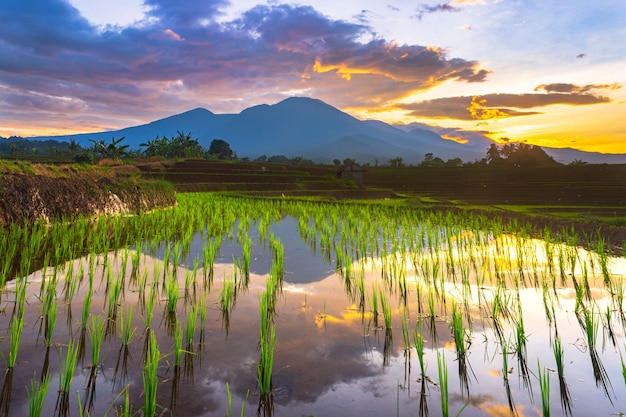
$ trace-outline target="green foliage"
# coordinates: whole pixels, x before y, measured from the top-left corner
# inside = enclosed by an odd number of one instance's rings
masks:
[[[210,145],[208,152],[209,155],[215,157],[216,159],[223,160],[234,159],[234,154],[229,144],[225,141],[221,139],[213,139]]]
[[[160,138],[157,136],[154,140],[149,140],[139,145],[146,148],[143,152],[144,156],[151,157],[159,156],[167,158],[177,158],[200,157],[205,156],[205,150],[199,143],[198,139],[193,138],[191,132],[187,133],[183,131],[177,131],[178,136],[170,138],[164,136]]]
[[[541,147],[524,143],[510,143],[500,146],[494,143],[488,149],[486,155],[486,159],[489,165],[502,165],[527,166],[559,165],[556,161],[544,151]]]
[[[103,140],[98,141],[90,140],[93,144],[91,149],[95,155],[103,158],[120,159],[128,155],[128,149],[129,145],[121,145],[121,142],[126,138],[124,137],[117,139],[116,140],[114,136],[108,144]]]

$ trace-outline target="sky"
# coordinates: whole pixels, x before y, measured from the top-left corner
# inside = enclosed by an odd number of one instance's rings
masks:
[[[391,0],[321,0],[292,3],[275,0],[107,0],[0,0],[0,136],[66,135],[117,129],[142,124],[202,106],[216,113],[236,113],[255,104],[273,104],[293,95],[317,98],[360,119],[376,119],[395,124],[428,125],[447,139],[465,142],[483,135],[499,143],[509,141],[610,153],[626,153],[626,3],[622,0],[453,0],[448,2]]]

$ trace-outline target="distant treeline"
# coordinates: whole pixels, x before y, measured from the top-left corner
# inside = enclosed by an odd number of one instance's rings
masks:
[[[92,163],[101,159],[117,159],[151,157],[159,157],[170,159],[198,157],[208,159],[250,161],[247,157],[239,158],[227,141],[220,139],[213,139],[208,149],[201,146],[198,139],[194,138],[191,132],[178,131],[176,136],[169,138],[165,136],[146,141],[139,145],[141,149],[129,149],[129,146],[124,144],[124,138],[112,138],[109,142],[102,140],[98,141],[92,140],[90,147],[85,147],[71,139],[67,142],[52,140],[31,140],[19,137],[0,138],[0,154],[17,158],[40,159],[45,158],[71,160],[82,163]],[[445,161],[431,153],[426,153],[423,161],[416,165],[419,167],[454,167],[478,165],[501,166],[542,166],[559,164],[540,147],[523,143],[508,143],[501,145],[493,143],[486,151],[486,155],[483,159],[471,162],[464,162],[458,157]],[[254,158],[253,162],[274,163],[289,163],[305,165],[313,165],[315,162],[302,156],[288,157],[284,155],[262,156]],[[381,165],[399,168],[405,166],[402,156],[382,161]],[[334,165],[360,162],[349,158],[332,160]],[[572,164],[583,164],[583,161],[576,161]],[[378,167],[378,159],[373,164]],[[363,163],[365,167],[371,163]]]

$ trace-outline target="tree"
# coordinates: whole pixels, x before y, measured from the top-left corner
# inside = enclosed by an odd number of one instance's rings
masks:
[[[218,159],[222,160],[227,159],[232,159],[234,154],[229,144],[225,141],[221,139],[214,139],[211,143],[208,152],[209,155],[213,156]]]
[[[424,157],[424,159],[418,166],[423,168],[438,167],[444,166],[444,162],[441,158],[437,157],[435,157],[433,153],[426,153]]]
[[[493,143],[492,143],[488,149],[486,155],[487,162],[490,164],[497,164],[501,162],[502,162],[502,158],[500,154],[500,150],[497,144]]]
[[[389,165],[392,167],[397,168],[402,167],[404,166],[402,157],[397,157],[389,160]]]
[[[104,158],[120,159],[128,155],[128,150],[129,145],[119,145],[125,138],[124,136],[119,139],[115,139],[113,136],[110,143],[106,144],[104,140],[97,141],[90,139],[93,144],[92,149],[93,153]]]
[[[341,164],[341,160],[337,159],[334,159],[333,162],[334,165],[339,166]]]
[[[449,167],[459,167],[463,165],[463,162],[461,158],[457,157],[450,159],[448,159],[444,164],[444,166]]]
[[[161,156],[167,158],[182,158],[203,156],[205,152],[197,139],[192,138],[192,132],[186,133],[183,131],[177,131],[178,135],[170,139],[165,136],[161,138],[157,137],[153,140],[149,140],[138,145],[147,148],[142,152],[146,157]]]
[[[554,165],[558,163],[541,148],[535,145],[531,145],[524,143],[507,143],[501,147],[493,143],[487,151],[487,160],[490,165],[494,165],[503,164],[515,166],[527,166]]]

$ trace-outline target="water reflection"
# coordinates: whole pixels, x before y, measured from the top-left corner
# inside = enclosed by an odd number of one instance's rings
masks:
[[[83,392],[82,403],[93,415],[102,415],[128,387],[133,404],[141,404],[142,371],[153,333],[162,353],[158,375],[158,404],[178,416],[222,416],[227,406],[226,382],[232,389],[235,404],[248,403],[248,415],[416,415],[438,415],[440,390],[436,375],[438,351],[449,350],[450,387],[450,403],[453,414],[469,403],[462,415],[524,415],[537,407],[537,381],[529,368],[538,360],[550,368],[559,368],[552,347],[557,339],[563,341],[564,368],[557,372],[561,410],[564,415],[587,413],[587,405],[571,399],[586,397],[598,403],[593,410],[608,414],[625,406],[616,383],[621,380],[620,346],[624,346],[624,316],[621,301],[612,294],[623,294],[624,260],[617,258],[606,259],[614,283],[607,289],[598,259],[578,248],[546,247],[545,242],[503,235],[459,253],[445,248],[428,252],[393,253],[381,258],[365,254],[341,257],[336,274],[325,256],[316,256],[320,242],[292,240],[298,221],[287,218],[273,228],[284,244],[285,270],[271,315],[276,334],[271,393],[259,395],[256,378],[259,353],[259,301],[272,271],[271,248],[255,243],[251,250],[252,261],[248,273],[242,263],[243,252],[235,241],[224,240],[215,259],[228,261],[201,268],[197,260],[206,251],[204,242],[187,250],[162,248],[161,255],[128,251],[126,265],[121,254],[81,258],[62,270],[76,278],[83,269],[82,284],[73,291],[60,276],[58,294],[64,293],[59,309],[68,319],[58,322],[48,344],[37,343],[47,324],[38,310],[44,273],[35,273],[28,288],[27,330],[24,334],[19,356],[31,359],[19,364],[15,373],[32,376],[41,363],[32,359],[44,356],[43,372],[59,373],[60,353],[70,340],[78,340],[80,368],[87,369],[85,351],[89,345],[84,326],[74,329],[71,310],[80,311],[87,294],[94,296],[89,312],[107,319],[101,378],[95,366],[73,383],[71,393]],[[16,388],[12,371],[5,373],[1,411],[7,416],[24,409],[27,401],[24,391]],[[121,345],[116,335],[122,320],[120,310],[135,309],[131,324],[137,334],[128,345]],[[404,322],[421,323],[417,333],[424,339],[423,368],[417,366],[415,345],[405,337]],[[180,366],[173,364],[176,327],[189,329]],[[464,349],[455,338],[452,317],[455,307],[462,313]],[[78,397],[59,395],[58,415],[77,408]],[[388,315],[372,300],[382,294],[391,299]],[[4,312],[16,305],[3,296]],[[6,353],[7,338],[2,338],[0,348]],[[250,228],[252,242],[262,241]]]

